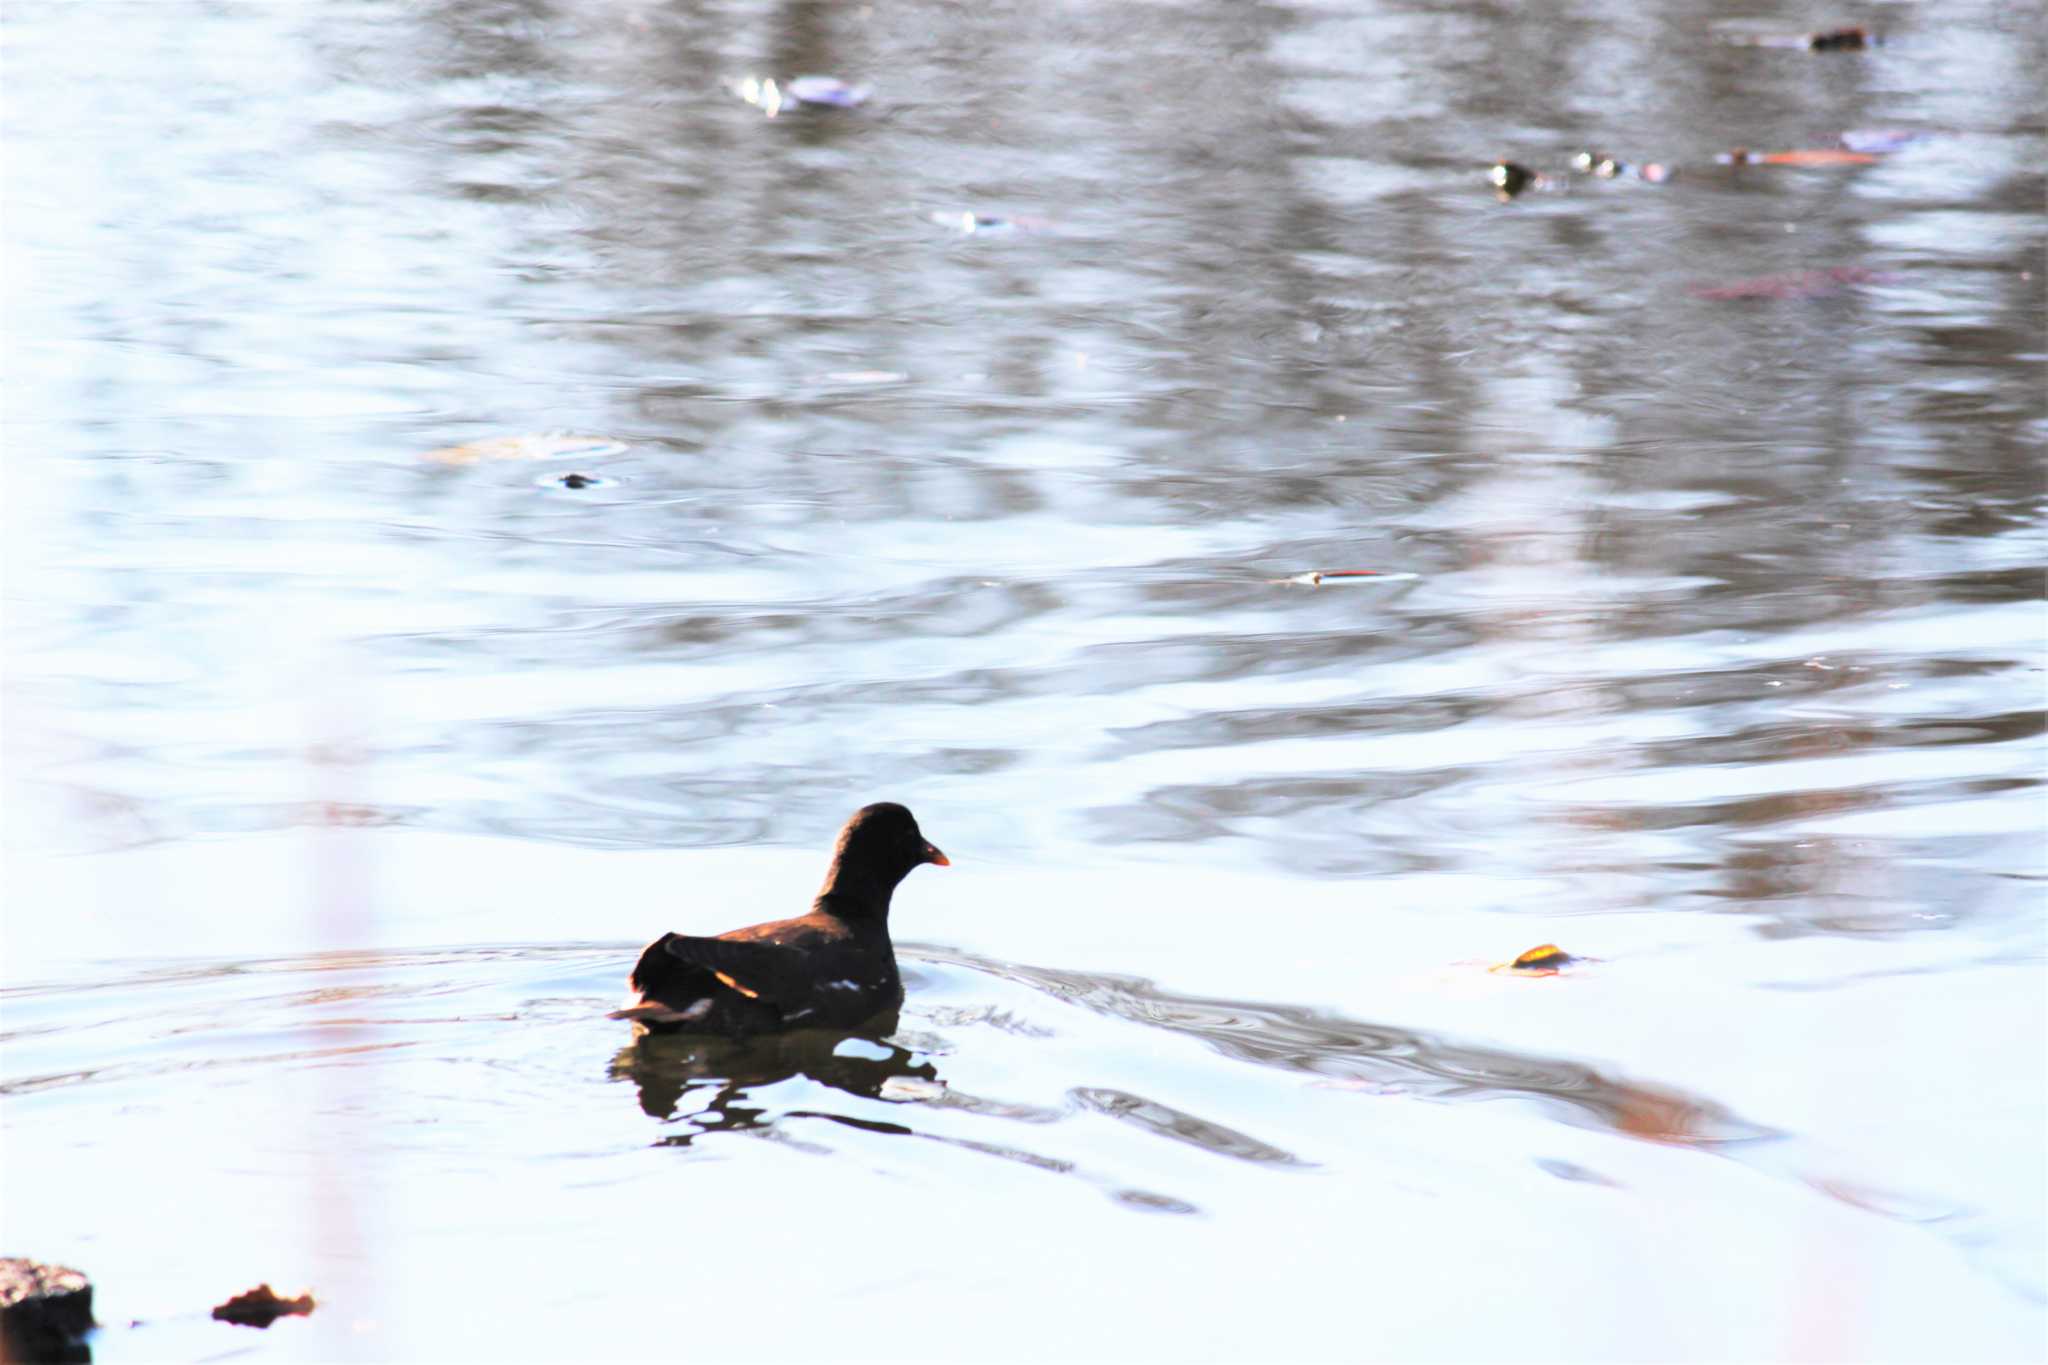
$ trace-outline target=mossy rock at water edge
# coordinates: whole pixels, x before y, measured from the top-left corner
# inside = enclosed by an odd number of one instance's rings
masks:
[[[93,1328],[92,1287],[86,1276],[76,1270],[44,1264],[25,1258],[0,1258],[0,1357],[9,1362],[71,1362],[91,1359],[82,1337]]]

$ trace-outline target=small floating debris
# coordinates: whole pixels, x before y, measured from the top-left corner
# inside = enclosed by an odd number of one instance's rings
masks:
[[[1757,299],[1778,300],[1810,299],[1841,293],[1856,285],[1893,282],[1897,277],[1889,273],[1861,266],[1840,266],[1757,277],[1719,286],[1690,286],[1686,291],[1694,298],[1717,301]]]
[[[1805,45],[1814,52],[1850,50],[1859,50],[1875,45],[1876,39],[1865,27],[1858,25],[1809,34]]]
[[[1511,962],[1494,966],[1491,971],[1528,975],[1557,975],[1564,967],[1586,960],[1566,952],[1555,944],[1546,943],[1522,953]]]
[[[964,210],[934,210],[926,215],[928,221],[957,232],[963,236],[990,233],[1012,233],[1037,234],[1051,231],[1054,225],[1050,220],[1040,217],[1023,216],[1007,218]]]
[[[870,97],[871,86],[855,85],[835,77],[807,75],[780,82],[772,78],[748,77],[738,85],[737,92],[746,102],[761,109],[767,117],[774,118],[786,110],[800,107],[848,109],[857,107]]]
[[[1812,167],[1873,164],[1880,159],[1876,154],[1840,148],[1801,149],[1773,152],[1754,152],[1743,147],[1715,156],[1718,163],[1729,165],[1766,165]]]
[[[1317,570],[1282,578],[1266,580],[1270,582],[1315,587],[1325,584],[1369,579],[1379,582],[1388,582],[1414,580],[1420,576],[1412,572],[1349,570]]]
[[[802,104],[843,108],[857,107],[868,99],[871,93],[871,86],[855,85],[834,77],[807,75],[793,78],[784,87],[785,98]]]
[[[929,1102],[945,1098],[948,1092],[947,1083],[941,1080],[899,1075],[884,1078],[876,1096],[885,1101],[896,1103]]]
[[[572,471],[559,474],[546,476],[535,481],[537,487],[577,491],[614,486],[616,480],[579,471]]]
[[[497,461],[600,458],[625,452],[626,443],[612,439],[574,435],[522,434],[489,438],[475,442],[432,450],[419,457],[426,462],[451,466],[462,466]]]
[[[266,1329],[280,1317],[291,1315],[303,1316],[312,1314],[317,1304],[309,1293],[293,1299],[282,1298],[264,1283],[213,1308],[211,1314],[212,1318],[240,1325]]]
[[[1608,155],[1589,151],[1582,151],[1572,158],[1572,170],[1603,179],[1633,177],[1654,184],[1666,183],[1676,174],[1675,169],[1660,163],[1630,164]]]
[[[764,80],[749,76],[737,86],[736,91],[747,103],[763,109],[767,117],[774,118],[779,114],[783,104],[783,97],[779,83],[772,78]]]
[[[1524,165],[1503,159],[1493,164],[1488,170],[1488,180],[1494,187],[1501,201],[1511,199],[1532,188],[1542,188],[1549,183],[1541,174]]]
[[[1734,34],[1725,39],[1730,45],[1803,50],[1821,52],[1862,50],[1880,45],[1881,38],[1864,26],[1853,25],[1801,34]]]

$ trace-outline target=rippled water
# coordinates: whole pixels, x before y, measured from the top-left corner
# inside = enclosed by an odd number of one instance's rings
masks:
[[[699,1355],[801,1358],[2040,1358],[2043,1328],[2044,439],[2042,31],[2026,10],[1994,3],[1710,14],[1700,6],[547,4],[14,4],[7,6],[7,234],[5,1242],[99,1280],[102,1359]],[[882,796],[906,801],[958,866],[914,876],[898,904],[910,996],[892,1032],[728,1046],[638,1043],[604,1018],[638,942],[796,910],[845,814]],[[261,1335],[206,1322],[205,1307],[260,1279],[316,1291],[321,1311]],[[813,72],[870,85],[864,105],[766,116],[739,83]],[[1913,132],[1870,165],[1726,167],[1729,149],[1824,149],[1871,128]],[[1874,50],[1822,53],[1730,41],[1860,20],[1884,33]],[[1677,167],[1668,184],[1572,175],[1579,149]],[[1487,970],[1546,939],[1593,959],[1549,979]],[[1484,175],[1504,155],[1549,179],[1505,204]]]

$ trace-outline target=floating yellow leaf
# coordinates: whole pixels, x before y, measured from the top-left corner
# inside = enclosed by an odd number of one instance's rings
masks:
[[[1564,967],[1582,960],[1566,952],[1555,944],[1546,943],[1526,951],[1509,963],[1496,965],[1492,970],[1498,972],[1503,971],[1533,975],[1556,975]]]

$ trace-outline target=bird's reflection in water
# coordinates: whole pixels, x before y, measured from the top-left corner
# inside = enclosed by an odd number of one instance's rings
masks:
[[[856,1031],[804,1030],[737,1040],[693,1035],[644,1033],[614,1056],[609,1074],[635,1083],[642,1111],[655,1119],[687,1118],[688,1129],[663,1138],[666,1145],[686,1145],[709,1133],[766,1129],[785,1113],[747,1102],[756,1094],[799,1075],[863,1099],[896,1098],[884,1092],[893,1084],[940,1085],[935,1067],[888,1039],[899,1023],[894,1011],[873,1018]],[[893,1127],[861,1119],[856,1126],[888,1131]]]

